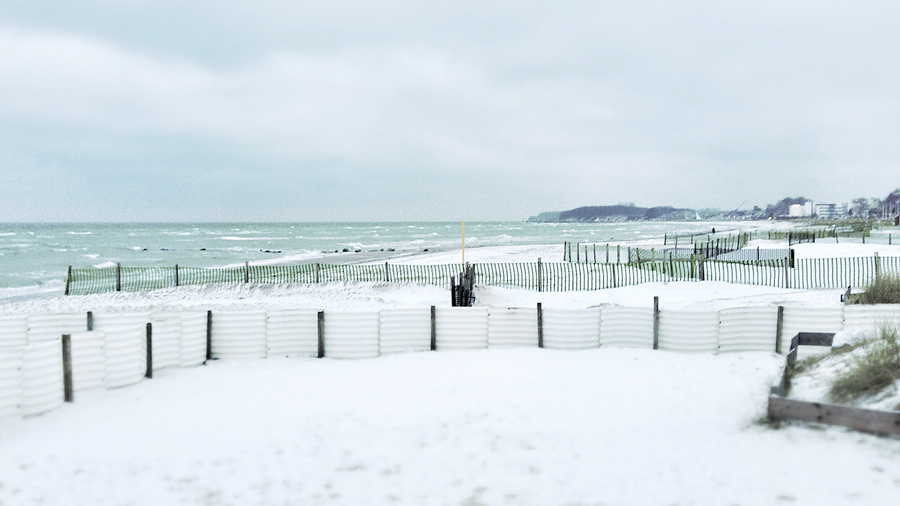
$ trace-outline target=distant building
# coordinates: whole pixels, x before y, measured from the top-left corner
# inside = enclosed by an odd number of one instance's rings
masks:
[[[789,207],[789,211],[788,215],[791,217],[810,217],[813,211],[812,202],[807,202],[804,204],[793,204]]]
[[[814,208],[817,219],[826,219],[828,220],[845,218],[848,214],[849,206],[846,204],[837,204],[831,203],[829,204],[815,204]]]

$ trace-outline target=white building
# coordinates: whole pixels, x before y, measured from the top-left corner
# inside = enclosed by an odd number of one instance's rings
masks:
[[[813,207],[812,202],[807,202],[804,204],[794,204],[789,207],[789,217],[808,217],[812,215]]]
[[[817,219],[840,219],[846,217],[848,214],[849,207],[847,203],[837,204],[832,203],[830,204],[815,204],[814,208]]]

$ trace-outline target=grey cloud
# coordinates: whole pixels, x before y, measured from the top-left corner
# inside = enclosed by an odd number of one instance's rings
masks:
[[[405,2],[118,2],[75,0],[64,2],[5,2],[0,5],[0,180],[21,199],[42,199],[41,184],[52,175],[60,185],[83,190],[50,194],[70,206],[22,206],[8,200],[0,205],[3,215],[24,220],[70,215],[75,219],[146,217],[152,219],[256,219],[455,219],[460,211],[451,195],[464,189],[476,219],[517,219],[544,210],[614,202],[731,207],[745,199],[760,206],[794,193],[829,201],[885,193],[894,187],[900,152],[895,140],[900,134],[900,36],[895,34],[900,6],[887,2]],[[91,202],[87,177],[101,191],[110,173],[118,176],[118,194],[130,193],[130,200],[102,206]],[[34,175],[10,184],[11,176],[24,170]],[[144,192],[123,192],[131,184]],[[177,179],[185,189],[171,192]]]

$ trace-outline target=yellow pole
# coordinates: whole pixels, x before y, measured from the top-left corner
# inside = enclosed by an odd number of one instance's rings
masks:
[[[462,223],[462,262],[464,266],[465,264],[465,231],[464,220]]]

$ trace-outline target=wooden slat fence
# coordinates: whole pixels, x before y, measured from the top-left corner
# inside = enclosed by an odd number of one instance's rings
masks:
[[[900,257],[875,257],[808,259],[778,259],[743,262],[714,260],[703,260],[701,256],[688,260],[669,259],[630,264],[580,263],[487,263],[475,265],[476,284],[544,291],[580,291],[605,289],[651,282],[690,281],[714,281],[802,289],[865,287],[882,274],[900,275]],[[67,282],[67,293],[80,295],[116,291],[147,291],[172,286],[246,283],[269,284],[343,282],[379,282],[425,284],[449,288],[450,278],[465,269],[461,264],[433,265],[385,265],[310,264],[287,266],[252,266],[221,268],[154,267],[146,268],[124,267],[101,269],[71,269]]]

